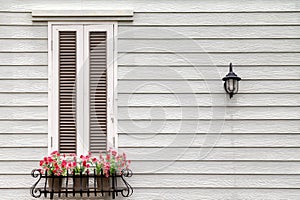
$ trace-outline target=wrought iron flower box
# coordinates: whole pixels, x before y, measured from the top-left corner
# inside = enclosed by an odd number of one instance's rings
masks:
[[[132,195],[133,189],[124,178],[132,176],[132,171],[128,169],[127,170],[123,170],[121,174],[114,174],[106,178],[102,171],[99,175],[96,174],[94,169],[94,173],[90,173],[75,175],[67,173],[67,176],[50,176],[46,174],[48,173],[43,174],[37,169],[33,169],[31,175],[33,177],[38,179],[35,184],[31,188],[31,195],[36,198],[43,196],[52,199],[56,196],[59,197],[73,197],[77,196],[84,197],[110,196],[114,199],[120,194],[124,197],[128,197]]]

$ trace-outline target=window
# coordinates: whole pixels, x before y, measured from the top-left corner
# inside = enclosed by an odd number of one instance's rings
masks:
[[[116,90],[116,63],[114,59],[115,55],[115,24],[75,24],[49,24],[49,64],[49,147],[49,151],[58,150],[62,153],[70,153],[85,154],[88,152],[97,153],[105,150],[110,147],[116,147],[117,140],[116,135],[115,105]]]

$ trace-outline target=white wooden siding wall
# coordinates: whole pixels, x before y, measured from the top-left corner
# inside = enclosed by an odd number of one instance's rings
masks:
[[[130,180],[135,190],[131,199],[233,199],[277,200],[282,199],[297,200],[300,196],[300,39],[299,3],[292,1],[182,1],[178,0],[155,2],[132,0],[134,1],[72,1],[72,9],[134,8],[134,22],[120,22],[118,43],[119,57],[119,93],[118,97],[119,113],[119,142],[120,150],[125,151],[133,161],[132,168],[135,174]],[[30,11],[34,9],[69,9],[71,4],[67,1],[0,1],[0,176],[0,199],[30,199],[29,188],[34,181],[29,174],[31,169],[37,167],[39,159],[47,153],[47,26],[44,22],[33,23]],[[243,78],[239,94],[229,101],[224,98],[224,93],[220,79],[227,71],[228,62],[233,62],[236,72]],[[215,124],[216,128],[210,129],[211,124]],[[208,129],[212,133],[207,136]]]

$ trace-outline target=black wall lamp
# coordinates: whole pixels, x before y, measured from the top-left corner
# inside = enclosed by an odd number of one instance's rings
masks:
[[[221,80],[225,81],[224,84],[224,88],[226,92],[230,95],[230,98],[232,98],[234,94],[237,94],[239,86],[239,84],[238,82],[242,79],[239,77],[233,72],[232,63],[230,63],[229,68],[229,73]]]

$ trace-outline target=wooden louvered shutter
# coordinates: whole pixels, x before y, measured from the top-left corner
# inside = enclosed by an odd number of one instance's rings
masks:
[[[96,154],[100,151],[106,151],[108,147],[114,147],[117,142],[117,137],[115,137],[116,123],[114,123],[114,113],[115,109],[114,98],[116,84],[115,73],[116,64],[113,60],[114,56],[114,42],[113,25],[92,25],[88,24],[80,25],[72,25],[58,24],[52,26],[51,36],[52,40],[48,44],[52,46],[49,56],[52,61],[49,66],[49,98],[50,102],[49,107],[49,131],[51,138],[49,138],[50,150],[59,150],[60,153],[66,153],[87,154],[89,151]]]
[[[89,110],[90,115],[89,126],[89,142],[90,152],[95,153],[99,153],[99,151],[105,151],[107,147],[107,36],[106,32],[93,32],[93,31],[89,33],[89,70],[90,68],[89,77],[89,89],[90,93]]]
[[[59,60],[58,64],[59,76],[59,121],[59,153],[76,153],[76,31],[60,31],[58,35],[59,42],[58,47]]]

